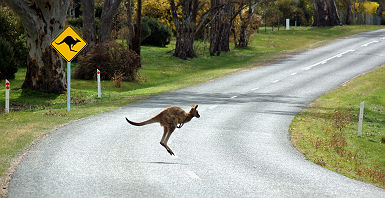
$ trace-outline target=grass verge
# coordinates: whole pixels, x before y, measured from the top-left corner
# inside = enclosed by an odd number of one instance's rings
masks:
[[[324,167],[354,179],[360,180],[380,187],[385,188],[385,85],[385,65],[377,69],[356,78],[340,87],[325,94],[311,103],[308,107],[298,114],[292,123],[290,129],[292,142],[297,148],[301,152],[310,160]],[[357,137],[359,108],[362,101],[365,101],[363,125],[363,136]]]
[[[198,57],[191,60],[181,60],[172,56],[170,52],[174,47],[175,42],[164,48],[142,46],[142,68],[140,72],[140,79],[136,82],[123,82],[121,88],[115,88],[112,81],[102,81],[102,99],[97,99],[96,81],[72,80],[71,85],[71,112],[66,113],[66,94],[58,95],[44,94],[33,91],[24,91],[19,89],[24,79],[26,69],[19,69],[15,79],[11,81],[11,113],[3,114],[4,106],[0,104],[0,176],[4,178],[12,160],[23,150],[39,137],[64,124],[92,115],[112,110],[163,92],[177,89],[201,83],[239,71],[263,65],[270,62],[281,59],[291,54],[311,48],[317,47],[333,40],[361,32],[385,28],[385,26],[340,26],[336,27],[317,28],[309,27],[298,27],[289,31],[265,32],[261,29],[260,33],[252,35],[250,47],[243,49],[234,49],[228,53],[224,53],[219,57],[211,57],[208,53],[208,44],[203,42],[196,42],[194,47]],[[1,86],[0,91],[0,103],[4,104],[5,87]],[[1,81],[0,84],[3,85],[5,81]],[[71,66],[76,67],[76,63]]]

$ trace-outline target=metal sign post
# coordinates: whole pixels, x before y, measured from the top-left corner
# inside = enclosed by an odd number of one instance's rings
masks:
[[[67,62],[67,112],[70,112],[70,100],[71,102],[70,93],[70,89],[71,85],[70,87],[71,75],[71,62]]]
[[[10,84],[8,80],[5,80],[6,84],[5,82],[6,86],[5,99],[5,113],[9,113],[9,98]]]
[[[98,98],[101,98],[101,91],[100,76],[100,70],[97,69],[97,78],[98,92]]]

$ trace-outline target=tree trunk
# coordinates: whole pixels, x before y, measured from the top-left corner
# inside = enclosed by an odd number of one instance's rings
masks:
[[[176,39],[176,48],[174,54],[174,56],[184,59],[196,57],[193,47],[194,40],[194,36],[196,29],[196,18],[199,1],[197,0],[184,0],[180,2],[182,7],[182,18],[177,17],[177,9],[174,0],[169,0],[173,17],[174,23],[176,27],[177,32]]]
[[[220,43],[219,43],[221,51],[228,52],[230,51],[230,39],[231,29],[233,22],[234,7],[233,4],[229,3],[227,3],[227,4],[224,8],[225,10],[223,23],[222,27],[223,27],[221,31],[222,31],[221,35]]]
[[[381,23],[383,26],[385,19],[384,21],[385,17],[383,14],[383,13],[385,10],[385,0],[378,0],[377,3],[378,1],[379,5],[376,11],[377,15],[381,17]]]
[[[335,1],[333,0],[315,0],[314,3],[316,14],[314,25],[317,26],[327,26],[342,25],[336,6]]]
[[[137,0],[137,4],[136,27],[135,35],[132,43],[133,49],[138,55],[140,55],[140,51],[141,33],[141,18],[142,2],[141,0]]]
[[[211,0],[211,6],[212,8],[217,7],[223,4],[227,4],[220,9],[219,9],[213,17],[212,24],[211,22],[210,37],[210,55],[213,56],[219,56],[222,51],[226,52],[230,51],[229,44],[232,22],[232,17],[234,9],[233,8],[232,4],[223,0]]]
[[[195,24],[192,24],[188,22],[184,22],[178,30],[177,29],[176,46],[174,56],[184,59],[192,58],[196,56],[193,48],[194,38],[195,28]]]
[[[94,1],[92,0],[81,0],[81,4],[83,12],[82,13],[83,25],[82,29],[83,33],[83,38],[87,41],[88,45],[85,52],[87,52],[89,48],[90,49],[97,43],[96,36],[96,26],[94,12]]]
[[[352,11],[352,0],[349,0],[348,3],[347,9],[346,22],[347,25],[351,25],[352,23],[353,16]]]
[[[127,14],[127,21],[128,35],[126,39],[127,39],[127,45],[131,51],[133,48],[133,38],[135,37],[134,26],[132,20],[132,5],[131,0],[127,0],[127,2],[125,3],[127,11],[126,16]]]
[[[36,1],[12,0],[6,0],[7,3],[12,10],[20,17],[26,32],[27,42],[27,47],[29,51],[27,69],[25,80],[22,86],[23,89],[31,89],[43,92],[60,94],[66,90],[65,69],[64,71],[65,64],[63,59],[56,53],[54,49],[49,46],[51,42],[64,28],[66,16],[69,5],[69,0],[59,0],[55,1],[47,0]]]
[[[248,12],[244,14],[247,16],[242,16],[242,13],[240,13],[241,25],[240,30],[240,34],[239,43],[237,47],[244,48],[248,46],[248,32],[247,32],[251,22],[251,18],[253,14],[253,11],[252,4],[251,0],[249,1],[249,5]]]
[[[220,32],[222,28],[221,25],[222,24],[221,22],[223,19],[223,12],[224,12],[223,8],[220,8],[213,16],[210,27],[210,46],[209,50],[210,52],[210,56],[220,56],[221,50],[219,47],[220,37],[221,37]],[[221,3],[222,5],[222,0],[211,0],[211,7],[218,7]]]
[[[105,0],[104,3],[100,21],[100,25],[99,42],[109,42],[111,38],[112,25],[112,21],[114,16],[116,13],[119,6],[121,2],[121,0]]]
[[[239,42],[237,47],[244,48],[248,46],[248,38],[247,31],[250,21],[249,23],[250,18],[250,14],[248,13],[247,12],[246,16],[241,18],[241,22]]]

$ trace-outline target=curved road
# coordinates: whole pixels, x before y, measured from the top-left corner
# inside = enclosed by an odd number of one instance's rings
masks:
[[[90,117],[60,128],[45,138],[26,155],[14,174],[10,184],[8,197],[253,197],[385,197],[385,190],[346,177],[330,171],[308,161],[292,145],[289,138],[288,128],[295,115],[310,102],[325,92],[334,88],[360,74],[371,70],[385,63],[385,29],[361,34],[337,41],[332,44],[309,51],[275,64],[239,73],[200,85],[160,95],[136,104],[130,105],[114,111]],[[136,127],[128,124],[123,117],[136,121],[146,120],[168,106],[176,105],[188,110],[192,104],[199,104],[198,108],[201,118],[195,118],[181,129],[177,129],[171,137],[169,143],[177,157],[171,157],[159,143],[163,129],[157,124]]]

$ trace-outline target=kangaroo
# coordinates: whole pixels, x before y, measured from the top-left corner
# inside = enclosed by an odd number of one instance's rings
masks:
[[[67,36],[67,37],[63,39],[64,40],[59,43],[55,43],[58,45],[62,44],[63,43],[67,44],[69,47],[70,51],[76,52],[78,51],[72,50],[72,47],[79,42],[81,42],[80,40],[76,39],[76,40],[70,36]]]
[[[174,155],[173,151],[168,147],[167,143],[171,135],[174,131],[177,128],[181,128],[184,124],[188,122],[194,117],[199,118],[200,116],[197,110],[198,105],[192,105],[191,109],[188,113],[179,107],[174,106],[172,107],[168,107],[152,118],[146,121],[138,123],[137,122],[133,122],[131,121],[126,118],[127,122],[133,125],[137,126],[141,126],[154,123],[159,122],[162,127],[163,125],[164,131],[160,144],[167,150],[170,155]]]

